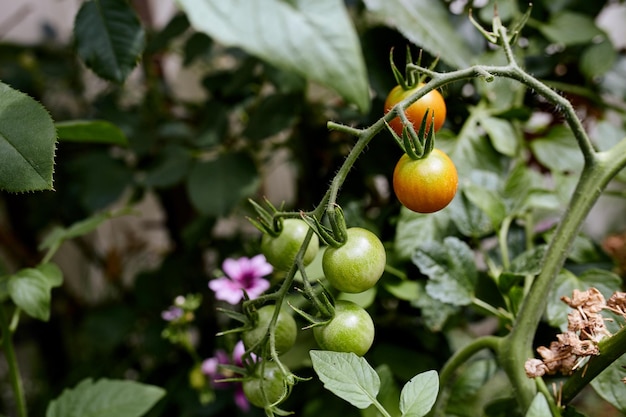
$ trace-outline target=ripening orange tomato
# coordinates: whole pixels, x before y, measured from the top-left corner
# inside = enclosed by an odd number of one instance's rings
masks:
[[[438,149],[434,149],[425,158],[415,160],[410,158],[407,154],[403,154],[396,165],[393,174],[393,189],[399,201],[410,210],[420,213],[430,213],[438,211],[447,206],[455,196],[458,185],[458,174],[454,164],[447,154]]]
[[[431,119],[434,113],[434,128],[435,132],[439,131],[445,122],[446,114],[446,105],[443,97],[440,92],[436,90],[432,90],[408,107],[405,111],[407,118],[413,125],[416,132],[418,132],[427,108],[429,111],[426,123],[426,132],[430,131]],[[399,84],[390,91],[385,101],[384,108],[384,114],[388,113],[395,105],[413,94],[422,87],[425,83],[420,83],[415,86],[405,91]],[[400,118],[396,117],[389,122],[391,127],[400,137],[402,134],[403,126]]]

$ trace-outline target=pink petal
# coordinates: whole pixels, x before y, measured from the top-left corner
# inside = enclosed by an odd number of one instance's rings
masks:
[[[273,266],[267,262],[266,258],[263,254],[259,254],[250,259],[250,264],[254,271],[254,275],[258,277],[263,277],[268,275],[273,272]]]
[[[239,385],[235,391],[234,395],[234,399],[235,403],[239,409],[245,412],[249,411],[250,407],[249,403],[244,393],[241,385]]]
[[[230,258],[224,260],[222,265],[222,269],[227,276],[236,281],[240,280],[243,273],[243,266],[241,262],[241,259],[237,260]]]
[[[204,360],[201,365],[201,370],[203,374],[209,377],[211,377],[217,374],[218,366],[219,362],[217,358],[216,357],[212,357]]]
[[[270,283],[266,280],[258,277],[250,287],[246,288],[246,292],[247,292],[250,299],[254,299],[257,298],[270,287]]]
[[[216,299],[225,301],[232,305],[238,304],[241,300],[243,298],[243,294],[241,290],[241,286],[237,283],[225,277],[211,280],[208,285],[210,289],[214,291]]]

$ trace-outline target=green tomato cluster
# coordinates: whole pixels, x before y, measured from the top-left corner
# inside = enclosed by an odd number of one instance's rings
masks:
[[[269,263],[273,265],[278,271],[289,271],[294,264],[296,256],[302,245],[309,228],[305,221],[298,219],[284,219],[282,222],[282,230],[278,236],[272,236],[268,234],[263,235],[261,243],[261,251],[264,255]],[[319,239],[317,235],[313,234],[303,258],[303,262],[305,266],[311,263],[318,253],[319,247]]]

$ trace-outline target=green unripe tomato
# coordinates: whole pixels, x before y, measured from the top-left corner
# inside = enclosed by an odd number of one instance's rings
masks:
[[[297,325],[295,319],[287,310],[281,309],[277,318],[275,332],[275,345],[278,355],[283,354],[292,348],[295,343],[297,335]],[[243,332],[242,337],[243,342],[246,349],[250,349],[264,337],[269,331],[269,325],[275,310],[275,305],[266,305],[258,309],[258,321],[255,327],[250,330]],[[261,352],[256,352],[259,348],[255,348],[255,351],[258,355]]]
[[[374,286],[383,274],[386,263],[386,254],[383,244],[374,233],[362,228],[352,227],[347,230],[347,239],[344,245],[338,248],[330,247],[325,250],[322,260],[322,266],[326,278],[333,287],[340,291],[351,293],[360,293]]]
[[[279,235],[275,237],[268,234],[263,235],[261,243],[261,251],[265,256],[269,263],[273,265],[277,270],[288,271],[293,265],[297,254],[301,247],[309,228],[305,221],[298,219],[284,219],[282,222],[282,229]],[[317,235],[313,234],[303,258],[304,265],[310,264],[317,255],[319,248],[319,239]]]
[[[373,322],[368,312],[357,304],[346,300],[338,300],[335,304],[335,309],[334,316],[328,324],[321,326],[314,327],[314,337],[321,349],[339,352],[352,352],[362,357],[368,351],[372,344],[374,339],[375,330]]]
[[[260,369],[252,377],[243,381],[243,391],[249,402],[255,406],[263,408],[267,405],[272,404],[279,400],[285,391],[285,385],[283,381],[283,376],[278,366],[272,362],[266,362],[262,378],[259,373]]]

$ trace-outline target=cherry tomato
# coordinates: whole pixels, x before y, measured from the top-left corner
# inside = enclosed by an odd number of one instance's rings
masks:
[[[421,159],[413,160],[406,153],[398,160],[393,173],[393,189],[399,201],[410,210],[420,213],[430,213],[438,211],[447,206],[455,196],[458,185],[458,174],[454,164],[447,154],[438,149],[434,149],[429,155]]]
[[[282,229],[279,235],[275,237],[268,234],[263,235],[261,243],[261,251],[265,256],[269,263],[273,265],[276,269],[283,271],[288,271],[293,265],[297,254],[301,246],[310,227],[303,220],[297,219],[284,219],[282,222]],[[308,265],[314,259],[318,252],[319,248],[319,239],[317,235],[313,234],[303,258],[304,265]]]
[[[320,348],[324,350],[329,350],[337,352],[352,352],[362,357],[369,349],[373,343],[375,331],[373,322],[368,312],[358,305],[352,302],[344,300],[338,300],[335,304],[334,316],[328,324],[321,326],[314,327],[314,336]]]
[[[326,278],[333,287],[340,291],[351,293],[360,293],[374,286],[383,274],[386,263],[386,253],[383,245],[375,234],[363,228],[353,227],[347,230],[347,240],[340,248],[328,247],[323,254],[322,263],[323,271]]]
[[[279,355],[286,352],[292,348],[295,343],[297,335],[297,325],[295,320],[291,314],[286,309],[281,309],[277,318],[275,332],[275,344],[276,350]],[[246,349],[252,348],[257,343],[269,332],[269,325],[275,310],[275,305],[265,305],[257,310],[258,316],[258,321],[254,328],[243,332],[242,337],[243,342]],[[255,353],[260,353],[260,348],[255,349]]]
[[[266,362],[263,371],[263,377],[260,376],[260,371],[261,365],[259,365],[255,375],[243,381],[243,391],[249,402],[255,406],[263,408],[267,405],[272,404],[279,400],[285,391],[285,385],[283,381],[283,375],[279,367],[273,362]]]
[[[408,107],[405,111],[407,118],[413,125],[416,132],[418,132],[427,108],[429,111],[426,126],[426,133],[430,129],[431,123],[431,119],[434,112],[434,128],[435,132],[439,131],[445,122],[446,114],[446,105],[442,95],[436,90],[432,90]],[[388,113],[393,106],[410,96],[425,84],[420,82],[419,84],[405,91],[400,84],[393,88],[389,93],[385,101],[384,108],[384,112]],[[393,129],[400,137],[402,134],[403,126],[401,118],[397,117],[388,122]]]

